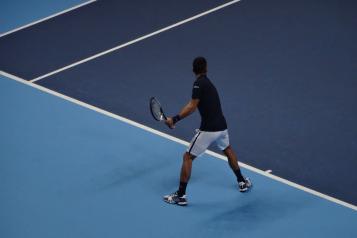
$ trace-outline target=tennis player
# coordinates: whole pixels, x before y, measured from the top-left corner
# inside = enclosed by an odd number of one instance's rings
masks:
[[[216,143],[219,149],[227,156],[229,164],[235,175],[236,175],[240,192],[247,192],[252,186],[251,181],[243,176],[239,167],[236,155],[229,142],[229,137],[226,120],[222,112],[219,96],[215,87],[206,75],[207,71],[207,62],[205,58],[201,57],[196,57],[193,62],[193,72],[195,73],[196,79],[193,85],[192,98],[187,105],[183,107],[179,114],[173,117],[168,117],[165,123],[172,130],[177,122],[191,114],[198,108],[201,116],[201,123],[200,128],[192,140],[186,152],[184,153],[180,177],[180,182],[178,190],[172,194],[164,196],[164,201],[168,203],[183,206],[187,205],[186,188],[191,175],[192,161],[203,153],[212,143]]]

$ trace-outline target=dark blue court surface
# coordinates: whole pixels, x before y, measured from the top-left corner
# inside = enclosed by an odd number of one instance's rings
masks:
[[[202,12],[214,7],[226,1],[210,0],[212,1],[189,1],[165,0],[157,1],[153,4],[149,1],[136,0],[124,1],[106,0],[108,1],[98,1],[72,11],[50,20],[26,29],[15,34],[6,36],[0,39],[0,51],[3,55],[0,59],[0,66],[2,70],[9,72],[27,79],[31,79],[110,48],[122,43],[126,42]]]
[[[104,0],[91,3],[51,19],[0,38],[0,70],[28,81],[41,77],[29,86],[39,85],[184,140],[189,141],[200,122],[197,113],[179,123],[174,131],[153,120],[148,110],[148,98],[158,96],[169,116],[175,114],[190,98],[194,78],[191,71],[192,59],[198,55],[206,56],[209,64],[209,76],[218,88],[230,132],[231,143],[238,152],[240,161],[263,170],[272,169],[274,174],[317,191],[350,203],[349,209],[248,170],[243,170],[254,182],[254,190],[247,194],[240,194],[235,186],[234,178],[226,162],[206,154],[194,162],[193,177],[188,189],[190,206],[183,208],[170,206],[160,201],[163,195],[176,189],[183,145],[13,81],[0,76],[0,102],[2,110],[0,144],[0,192],[0,237],[183,237],[338,237],[357,237],[356,221],[357,185],[357,82],[355,78],[357,47],[356,17],[357,5],[356,1],[301,1],[297,2],[252,0],[241,1],[151,37],[46,77],[42,76],[226,3],[230,1],[125,1]]]

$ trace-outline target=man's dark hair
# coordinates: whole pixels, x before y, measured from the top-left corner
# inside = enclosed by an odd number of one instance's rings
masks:
[[[207,62],[205,58],[203,57],[196,57],[193,62],[193,71],[196,75],[201,74],[206,74],[207,72]]]

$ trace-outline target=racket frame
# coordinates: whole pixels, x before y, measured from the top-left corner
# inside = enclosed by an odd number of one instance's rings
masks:
[[[162,107],[160,103],[155,97],[151,97],[149,103],[150,111],[154,119],[158,121],[162,121],[165,120],[166,122],[167,118],[163,111]],[[152,101],[155,101],[159,106],[161,115],[161,119],[157,119],[153,111],[152,106]]]

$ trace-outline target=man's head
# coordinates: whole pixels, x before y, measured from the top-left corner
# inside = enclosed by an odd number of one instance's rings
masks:
[[[207,72],[207,62],[205,58],[203,57],[196,57],[193,62],[193,71],[196,75],[200,75],[208,73]]]

